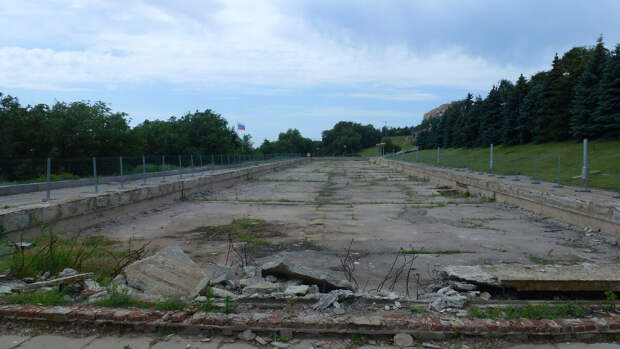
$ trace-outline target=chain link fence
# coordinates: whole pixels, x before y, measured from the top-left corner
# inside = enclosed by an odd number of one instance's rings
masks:
[[[113,157],[71,158],[24,159],[0,159],[0,196],[44,190],[46,191],[45,199],[49,200],[53,189],[81,186],[92,186],[95,193],[99,191],[99,183],[117,183],[122,189],[127,181],[142,181],[142,184],[148,184],[149,178],[158,177],[164,180],[168,177],[175,176],[180,179],[184,176],[190,176],[200,172],[251,166],[257,164],[278,161],[301,157],[306,154],[292,153],[277,154],[211,154],[155,155],[127,157],[121,156]]]
[[[431,150],[413,151],[406,153],[389,154],[385,157],[408,162],[414,162],[492,176],[509,179],[518,182],[527,182],[533,184],[539,184],[543,182],[552,182],[556,187],[567,186],[577,187],[578,191],[588,191],[590,187],[601,188],[618,192],[614,197],[620,196],[620,152],[615,155],[599,155],[596,151],[588,150],[587,140],[584,140],[584,149],[583,153],[565,154],[558,154],[542,153],[538,154],[498,151],[494,150],[492,146],[484,150],[455,150],[444,151],[440,148]]]

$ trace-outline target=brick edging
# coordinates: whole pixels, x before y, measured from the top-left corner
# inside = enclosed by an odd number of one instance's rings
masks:
[[[164,327],[222,331],[227,334],[248,329],[259,332],[271,332],[285,329],[295,333],[318,334],[351,334],[388,335],[398,333],[409,333],[416,336],[435,338],[454,335],[507,337],[516,336],[554,336],[575,337],[597,335],[620,335],[620,316],[613,316],[572,319],[540,320],[521,320],[458,318],[443,318],[436,314],[426,314],[420,315],[404,313],[377,315],[336,315],[325,313],[291,314],[254,313],[232,314],[178,311],[161,311],[150,309],[127,308],[119,309],[88,306],[58,306],[50,307],[35,305],[1,305],[0,310],[0,318],[13,320],[46,321],[61,323],[74,322],[134,326],[157,328]]]

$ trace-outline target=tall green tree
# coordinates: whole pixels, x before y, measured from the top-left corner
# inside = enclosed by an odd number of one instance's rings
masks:
[[[598,85],[602,78],[605,65],[609,55],[608,51],[604,46],[602,36],[597,41],[597,43],[588,61],[576,87],[575,94],[570,110],[571,114],[570,123],[570,132],[572,136],[579,139],[593,137],[601,133],[600,125],[597,125],[594,119],[594,114],[598,106],[599,97],[598,94],[600,90]]]
[[[603,72],[602,78],[599,84],[597,94],[598,96],[597,107],[594,114],[594,123],[599,129],[602,136],[620,139],[620,44],[617,44],[613,53],[608,60]]]
[[[504,145],[511,145],[520,143],[518,126],[519,124],[519,111],[524,99],[528,92],[528,86],[527,81],[523,75],[521,74],[517,80],[517,82],[507,95],[506,100],[502,107],[502,113],[503,117],[501,135],[501,140]]]
[[[547,76],[547,72],[540,72],[532,76],[532,77],[528,83],[528,91],[519,109],[519,113],[517,130],[520,144],[525,144],[533,141],[535,135],[534,131],[537,119],[542,108],[543,94],[546,84]]]

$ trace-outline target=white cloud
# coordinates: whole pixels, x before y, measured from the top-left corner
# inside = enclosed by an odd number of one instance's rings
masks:
[[[158,82],[189,85],[198,88],[242,86],[277,86],[281,88],[310,87],[322,85],[374,84],[407,87],[435,85],[474,88],[485,88],[501,78],[517,76],[524,68],[494,65],[480,57],[472,57],[456,47],[423,56],[403,44],[376,49],[362,42],[344,42],[334,40],[318,32],[303,19],[281,10],[278,1],[269,2],[233,1],[184,3],[177,6],[138,1],[73,1],[71,5],[44,1],[22,6],[22,2],[15,2],[0,12],[0,17],[9,19],[7,25],[21,40],[13,40],[10,33],[0,34],[0,85],[25,88],[80,88],[88,84],[112,85],[154,83]],[[435,97],[425,93],[405,93],[392,95],[353,93],[349,97],[397,100],[421,100]],[[45,19],[40,26],[35,22],[41,18]]]

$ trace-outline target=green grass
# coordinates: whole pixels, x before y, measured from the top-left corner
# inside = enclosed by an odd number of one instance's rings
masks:
[[[244,242],[253,247],[264,246],[270,245],[267,241],[257,238],[256,235],[266,232],[267,227],[265,221],[261,219],[241,218],[239,219],[234,219],[230,224],[215,226],[211,226],[201,227],[200,230],[204,232],[201,242],[206,243],[216,238],[226,238],[230,234],[240,241]]]
[[[53,290],[49,291],[38,290],[27,293],[14,293],[7,295],[1,297],[3,301],[9,304],[38,304],[46,306],[58,306],[67,305],[69,302],[63,298],[67,294],[66,289],[61,291],[58,287],[54,287]]]
[[[64,238],[44,230],[40,235],[32,239],[24,239],[24,241],[31,242],[33,247],[23,250],[17,247],[10,248],[9,252],[0,259],[0,270],[10,270],[11,276],[16,278],[35,277],[47,271],[54,275],[66,268],[71,268],[81,272],[93,272],[96,280],[101,281],[115,277],[124,265],[144,256],[126,248],[120,249],[118,242],[99,236],[92,236],[84,238],[79,237]],[[2,240],[2,244],[10,242]]]
[[[119,308],[131,307],[144,308],[148,308],[149,304],[141,301],[129,295],[127,289],[120,289],[120,290],[116,287],[109,287],[107,297],[97,302],[97,305],[104,307]]]
[[[563,142],[509,146],[494,146],[494,173],[498,174],[502,173],[507,176],[516,174],[517,156],[518,160],[519,174],[534,177],[535,173],[536,154],[538,154],[538,176],[540,180],[556,182],[558,175],[558,155],[561,161],[560,181],[562,185],[577,186],[583,186],[582,180],[571,178],[581,174],[583,147],[582,143],[569,141]],[[617,191],[620,187],[620,141],[589,141],[589,171],[600,171],[600,174],[590,174],[590,186]],[[465,167],[478,171],[489,172],[490,148],[451,148],[441,149],[441,166],[461,168]],[[419,151],[419,162],[436,165],[437,149]],[[396,156],[396,160],[416,161],[416,152]]]
[[[187,303],[180,299],[178,298],[172,297],[162,301],[161,301],[155,304],[155,308],[156,310],[165,311],[181,311],[185,308],[187,307]]]
[[[393,137],[389,137],[395,145],[400,146],[401,150],[405,150],[415,148],[415,146],[411,142],[411,136],[395,136]],[[379,147],[375,146],[370,147],[359,151],[357,154],[364,157],[377,156],[379,155]]]
[[[482,309],[475,306],[469,307],[469,313],[471,317],[482,319],[491,319],[504,318],[508,320],[528,319],[532,320],[564,318],[582,318],[588,314],[588,309],[574,302],[565,302],[567,303],[549,304],[543,304],[533,305],[530,303],[523,307],[508,306],[504,307],[487,307]]]

